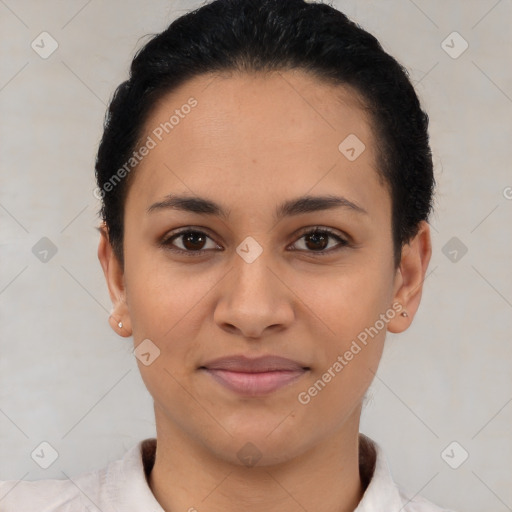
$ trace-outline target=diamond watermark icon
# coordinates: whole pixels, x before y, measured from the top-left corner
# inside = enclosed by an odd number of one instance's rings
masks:
[[[468,251],[467,247],[460,239],[456,237],[452,237],[442,248],[443,254],[453,263],[457,263]]]
[[[457,469],[469,458],[469,453],[456,441],[452,441],[441,453],[441,458],[453,469]]]
[[[262,454],[258,448],[251,442],[247,442],[237,453],[238,458],[242,463],[248,467],[252,467],[262,458]]]
[[[469,46],[468,42],[464,39],[460,33],[454,31],[447,36],[442,42],[441,45],[442,49],[453,59],[457,59],[466,51]]]
[[[50,261],[57,252],[57,247],[48,237],[42,237],[32,248],[32,252],[41,262],[46,263]]]
[[[49,58],[55,51],[59,46],[57,41],[47,32],[43,31],[32,41],[31,46],[34,51],[43,59]]]
[[[365,144],[354,134],[350,134],[339,144],[338,148],[341,153],[350,161],[354,161],[363,153],[366,148]]]
[[[149,339],[144,339],[133,351],[137,359],[143,363],[146,367],[150,365],[158,358],[160,354],[160,350],[156,344]]]
[[[248,263],[252,263],[260,256],[263,251],[262,246],[252,237],[248,235],[236,249],[236,251],[242,259]]]
[[[57,459],[59,455],[57,451],[49,442],[43,441],[31,452],[31,457],[41,468],[46,469],[52,465]]]

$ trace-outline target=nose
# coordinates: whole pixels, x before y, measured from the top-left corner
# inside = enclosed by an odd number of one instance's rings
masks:
[[[255,260],[249,263],[236,253],[234,264],[234,268],[222,282],[220,290],[220,298],[216,305],[214,316],[214,321],[221,328],[232,334],[237,334],[246,338],[261,338],[265,336],[265,331],[278,332],[285,329],[293,322],[295,315],[293,304],[293,293],[285,283],[270,255],[264,250]]]

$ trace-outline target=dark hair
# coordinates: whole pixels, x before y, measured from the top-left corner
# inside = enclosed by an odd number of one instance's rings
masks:
[[[102,200],[102,206],[99,212],[105,222],[113,249],[120,262],[124,266],[123,244],[124,204],[133,172],[121,180],[115,175],[130,158],[144,133],[145,123],[158,100],[188,80],[202,74],[229,71],[250,72],[298,69],[306,71],[328,83],[348,86],[359,94],[371,115],[372,129],[376,136],[379,180],[388,187],[392,203],[392,226],[395,268],[399,265],[402,246],[417,234],[420,221],[429,219],[435,183],[428,131],[428,115],[422,110],[406,69],[384,51],[377,39],[332,6],[300,0],[216,0],[178,18],[164,31],[154,36],[136,54],[131,65],[130,78],[116,89],[105,117],[104,131],[96,159],[96,177]]]

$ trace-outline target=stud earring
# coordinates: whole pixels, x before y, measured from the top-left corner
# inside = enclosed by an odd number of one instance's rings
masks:
[[[406,311],[402,311],[401,314],[401,316],[406,317],[408,317],[409,316],[407,312]]]
[[[123,326],[122,322],[119,322],[118,325],[119,328],[122,328]]]

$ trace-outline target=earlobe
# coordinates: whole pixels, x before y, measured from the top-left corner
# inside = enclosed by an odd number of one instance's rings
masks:
[[[129,337],[132,333],[130,320],[128,315],[123,316],[124,320],[119,319],[122,318],[117,314],[114,309],[109,318],[109,323],[112,329],[118,334],[123,337]]]
[[[124,274],[119,261],[114,252],[108,236],[108,230],[104,222],[103,222],[99,229],[100,237],[98,248],[98,258],[102,267],[113,306],[109,320],[109,324],[116,333],[124,337],[128,337],[132,334],[130,317],[125,298]]]
[[[402,307],[394,318],[388,323],[387,330],[393,333],[399,333],[404,331],[409,327],[420,304],[425,277],[432,253],[430,231],[430,227],[426,221],[421,221],[417,234],[409,242],[403,246],[402,251],[401,262],[395,277],[395,291],[393,303],[399,303]],[[408,315],[401,315],[405,311]]]

